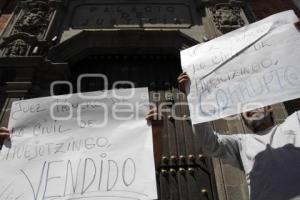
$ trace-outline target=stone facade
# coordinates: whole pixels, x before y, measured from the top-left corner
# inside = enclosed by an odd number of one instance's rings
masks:
[[[15,0],[4,0],[0,2],[0,33],[2,29],[3,30],[7,22],[12,14],[13,11],[15,6]]]
[[[48,96],[50,84],[56,80],[64,80],[75,84],[78,76],[85,73],[105,73],[112,81],[125,80],[130,80],[138,87],[149,87],[151,100],[157,104],[168,103],[167,108],[178,102],[186,102],[186,97],[177,88],[176,78],[180,72],[179,51],[199,43],[204,42],[241,27],[260,18],[285,9],[294,8],[292,2],[285,0],[276,0],[277,4],[264,1],[194,0],[176,0],[172,1],[156,0],[151,1],[109,0],[20,0],[16,5],[11,0],[1,5],[0,28],[1,32],[0,43],[0,104],[3,109],[1,116],[2,124],[6,125],[9,113],[9,108],[12,102],[21,98]],[[248,193],[243,172],[223,160],[206,158],[202,155],[201,148],[196,142],[198,137],[192,134],[191,124],[188,117],[189,113],[186,105],[175,111],[187,120],[177,121],[171,117],[169,112],[164,113],[165,119],[163,137],[154,141],[158,183],[160,200],[172,199],[185,200],[204,200],[208,199],[233,200],[248,200]],[[219,120],[212,123],[215,129],[224,133],[239,133],[248,131],[240,120],[232,121]],[[275,106],[275,115],[282,120],[286,114],[284,107],[280,104]],[[92,80],[83,84],[86,91],[99,90],[97,83]],[[64,86],[58,87],[58,93],[65,93]]]
[[[257,18],[257,19],[261,19],[273,14],[283,11],[293,9],[296,13],[299,17],[300,16],[300,12],[298,8],[295,5],[292,0],[266,0],[262,1],[256,0],[249,1],[249,2]]]

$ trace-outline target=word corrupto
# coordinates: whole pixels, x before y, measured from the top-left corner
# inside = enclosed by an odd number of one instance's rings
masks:
[[[296,91],[299,86],[300,82],[300,72],[298,68],[294,66],[288,66],[284,67],[280,66],[273,69],[265,72],[258,76],[250,76],[245,78],[241,81],[234,82],[234,84],[231,82],[226,82],[224,87],[217,87],[211,90],[205,89],[206,90],[199,89],[199,93],[195,92],[196,89],[194,88],[193,98],[197,98],[198,102],[191,110],[201,114],[201,116],[222,116],[222,112],[227,110],[229,108],[234,108],[241,111],[249,110],[265,106],[264,97],[269,96],[273,96],[278,93],[283,93],[287,91]],[[245,107],[249,107],[249,109],[244,109]],[[259,99],[262,102],[258,102]],[[247,102],[242,104],[241,102]]]

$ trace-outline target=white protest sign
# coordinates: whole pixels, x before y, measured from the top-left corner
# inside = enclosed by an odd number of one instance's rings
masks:
[[[37,200],[94,199],[117,200],[123,199],[144,200],[157,199],[156,183],[152,139],[152,132],[145,119],[146,113],[149,108],[148,91],[145,87],[137,89],[124,89],[109,91],[105,96],[100,92],[82,93],[80,97],[76,93],[69,97],[65,96],[41,98],[14,102],[12,106],[9,127],[13,132],[11,142],[6,141],[0,156],[0,199]],[[96,96],[103,96],[97,99],[91,98]]]
[[[195,124],[210,121],[269,105],[300,97],[300,68],[299,64],[300,48],[300,33],[294,25],[298,19],[293,11],[286,11],[272,16],[229,33],[203,44],[200,44],[181,52],[182,67],[189,75],[191,82],[188,93],[188,99],[191,115],[192,123]]]

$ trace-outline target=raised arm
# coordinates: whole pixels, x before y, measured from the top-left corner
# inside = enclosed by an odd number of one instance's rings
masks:
[[[240,167],[240,154],[241,142],[240,144],[241,139],[241,135],[237,134],[229,135],[223,135],[218,133],[214,131],[210,123],[201,123],[203,124],[198,124],[193,126],[193,131],[203,152],[204,155],[212,157],[221,158],[231,162],[232,163],[237,164],[236,166]]]
[[[239,152],[240,146],[240,135],[222,135],[215,132],[212,127],[210,123],[201,123],[203,124],[198,124],[193,126],[193,131],[199,141],[198,142],[202,149],[204,154],[208,156],[216,157],[232,161],[236,162],[235,163],[240,161],[240,156]],[[186,84],[189,80],[189,76],[185,73],[183,73],[179,75],[178,80],[179,87],[182,92],[185,92]]]

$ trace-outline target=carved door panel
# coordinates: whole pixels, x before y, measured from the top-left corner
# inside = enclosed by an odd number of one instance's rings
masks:
[[[216,199],[214,177],[210,159],[206,159],[201,153],[201,149],[197,143],[197,138],[192,132],[191,124],[185,95],[177,90],[177,77],[180,73],[180,62],[179,57],[171,55],[106,55],[104,56],[90,56],[75,65],[71,66],[72,79],[74,83],[81,74],[90,73],[99,73],[104,74],[108,77],[110,89],[114,82],[123,80],[133,82],[136,87],[148,87],[150,100],[156,104],[163,111],[164,119],[164,124],[162,134],[154,139],[154,149],[156,166],[157,182],[160,200],[209,200]],[[82,87],[83,91],[92,91],[101,89],[103,86],[100,80],[91,78],[82,82]],[[180,120],[176,119],[172,113],[172,109],[175,114]],[[183,105],[178,105],[183,102]]]

